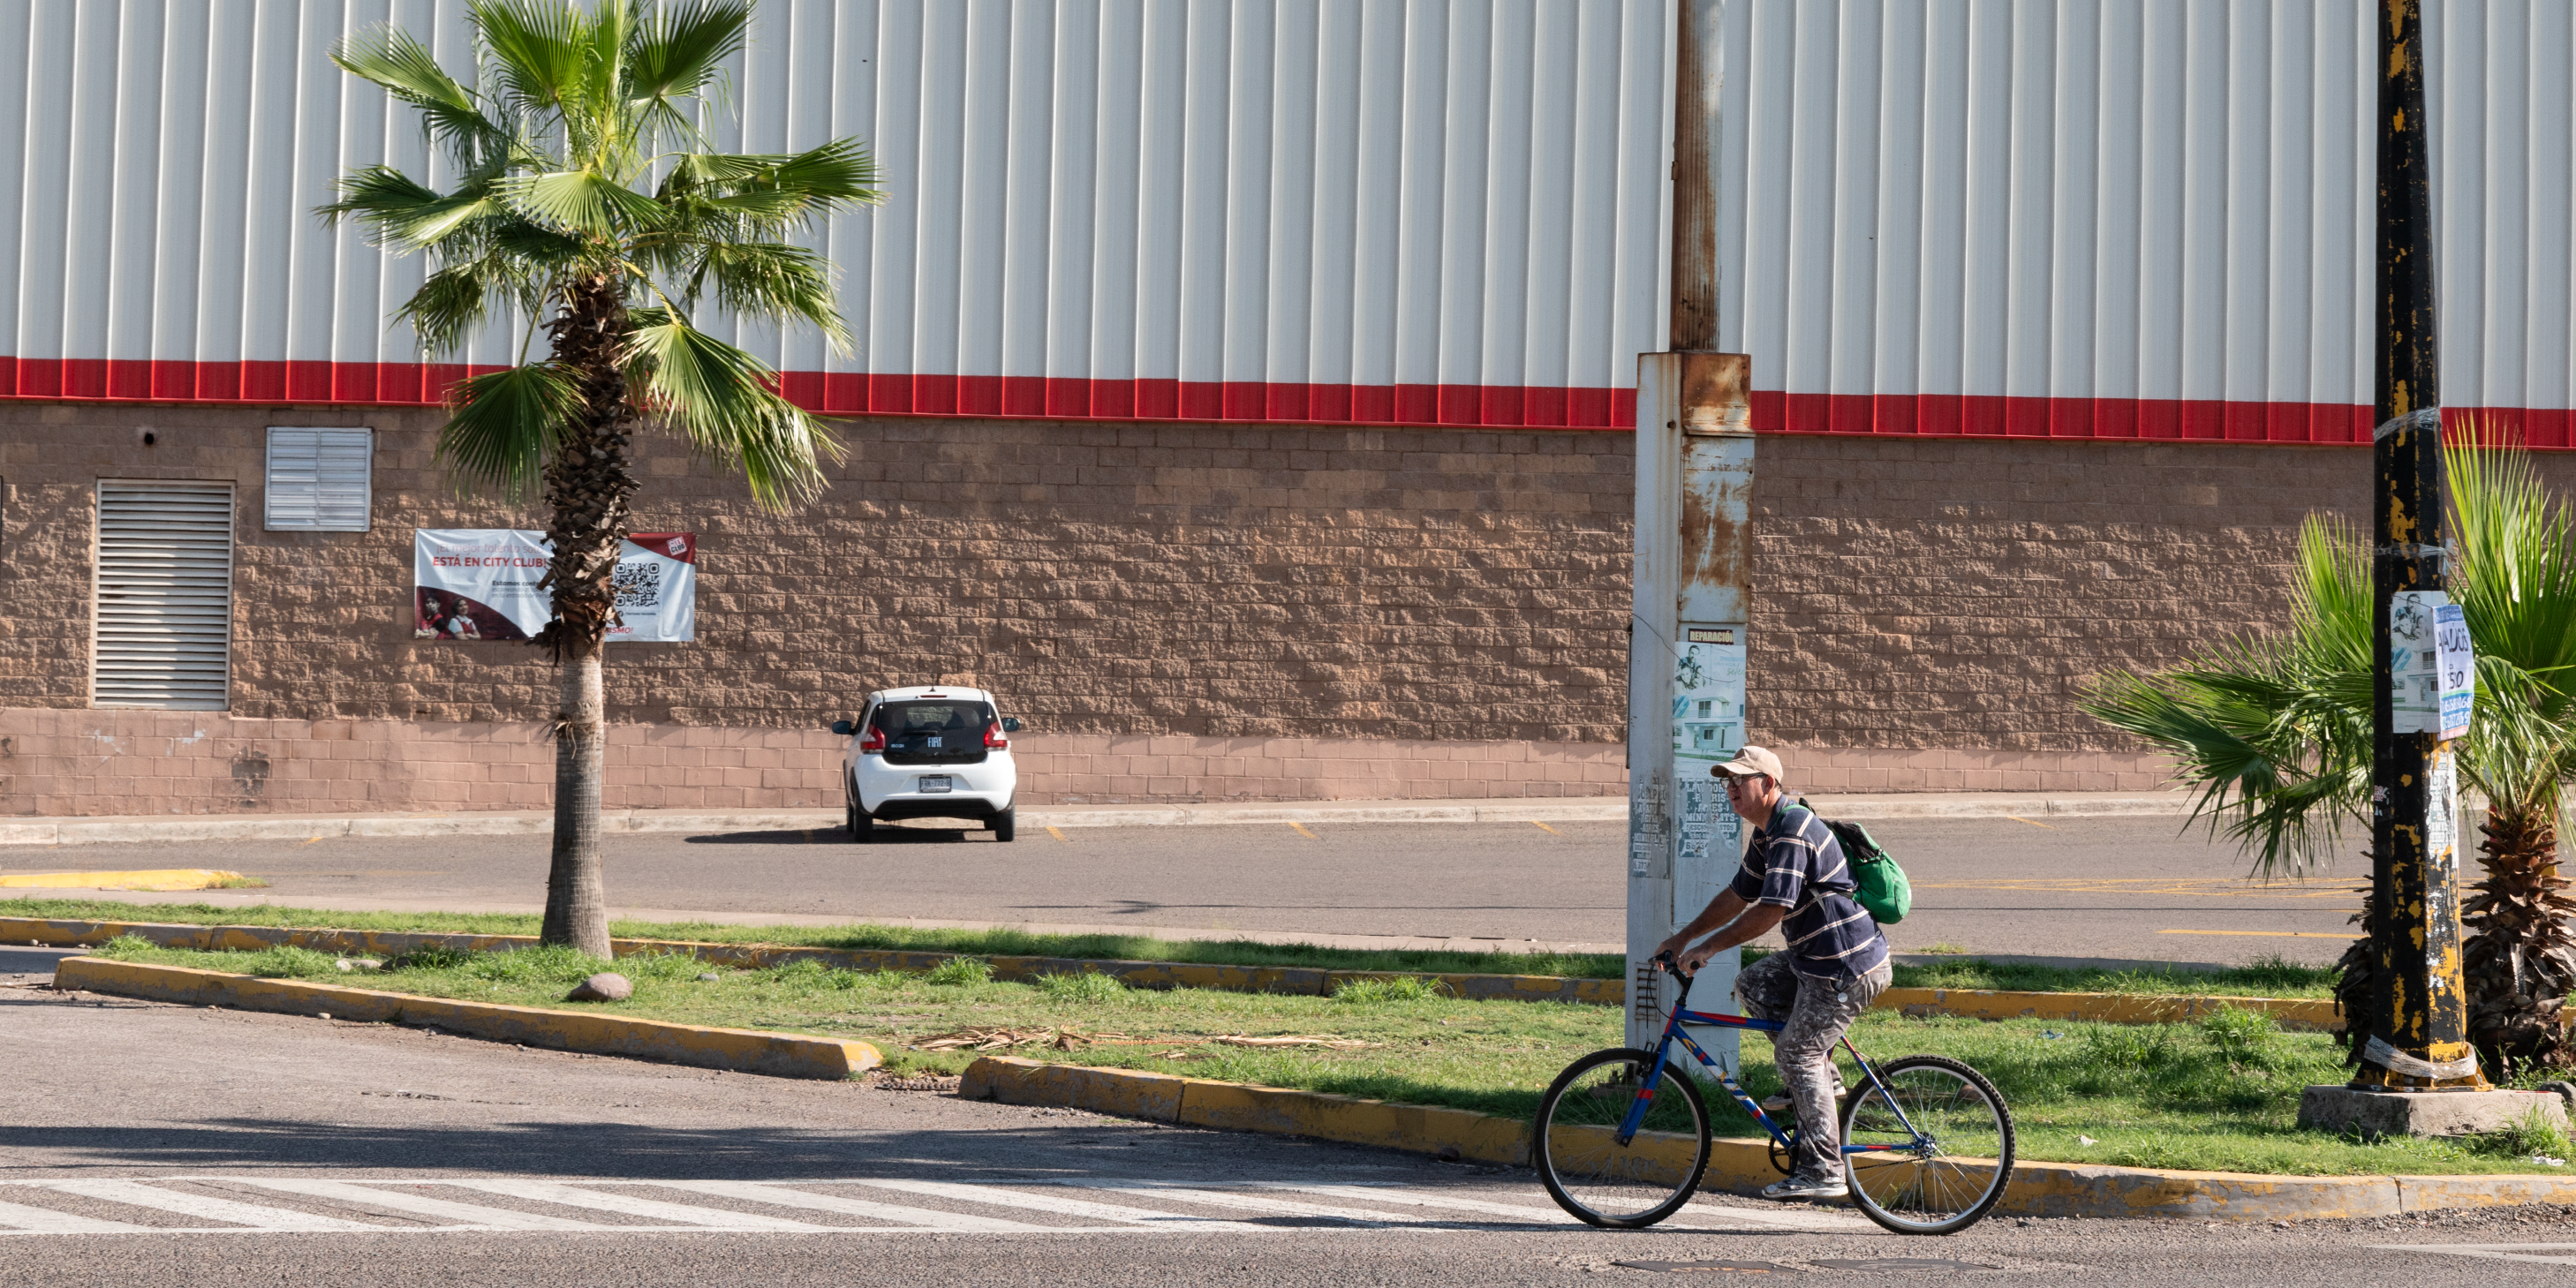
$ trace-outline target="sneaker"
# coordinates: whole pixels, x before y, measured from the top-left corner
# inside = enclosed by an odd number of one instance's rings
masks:
[[[1777,1201],[1821,1201],[1845,1198],[1848,1194],[1846,1183],[1839,1179],[1827,1180],[1796,1176],[1792,1176],[1767,1186],[1760,1193],[1760,1197]]]

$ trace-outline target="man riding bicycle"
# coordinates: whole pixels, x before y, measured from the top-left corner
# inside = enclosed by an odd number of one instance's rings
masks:
[[[1891,982],[1888,944],[1873,918],[1852,897],[1857,885],[1833,832],[1813,812],[1783,799],[1781,761],[1768,749],[1748,745],[1711,773],[1723,779],[1734,811],[1757,829],[1732,884],[1659,950],[1676,956],[1685,972],[1695,972],[1718,953],[1781,928],[1788,948],[1741,970],[1734,989],[1747,1014],[1786,1023],[1774,1039],[1775,1061],[1787,1091],[1786,1102],[1765,1101],[1766,1114],[1794,1107],[1798,1124],[1791,1176],[1764,1189],[1761,1196],[1783,1201],[1841,1198],[1846,1191],[1837,1121],[1842,1086],[1831,1052],[1853,1021]],[[1690,943],[1714,930],[1719,932],[1693,949]]]

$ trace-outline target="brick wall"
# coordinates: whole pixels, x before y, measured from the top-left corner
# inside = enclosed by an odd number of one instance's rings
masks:
[[[637,528],[701,532],[699,642],[612,648],[608,692],[622,743],[725,746],[777,730],[797,773],[829,771],[813,730],[871,687],[971,674],[1003,693],[1049,766],[1035,798],[1492,795],[1617,792],[1632,458],[1623,434],[897,420],[844,423],[850,455],[815,505],[775,517],[669,445],[647,455]],[[2073,705],[2083,679],[2109,665],[2156,666],[2241,626],[2280,623],[2293,527],[2313,507],[2353,512],[2365,498],[2367,456],[2348,448],[1776,436],[1761,442],[1756,491],[1755,736],[1789,750],[1813,787],[1852,790],[2145,788],[2161,777],[2156,761],[2094,727]],[[155,813],[142,773],[88,771],[56,740],[100,733],[36,725],[32,710],[86,707],[92,490],[98,477],[233,479],[239,516],[232,718],[246,746],[335,741],[317,730],[382,728],[389,775],[463,782],[472,770],[401,770],[480,755],[543,767],[531,730],[553,706],[552,670],[523,646],[413,640],[409,615],[413,527],[538,527],[531,513],[455,496],[430,462],[433,411],[8,404],[0,417],[0,735],[58,762],[40,775],[22,760],[0,811]],[[273,534],[259,529],[263,426],[368,424],[378,430],[376,530],[363,534]],[[782,806],[814,785],[675,775],[631,759],[627,803],[688,804],[691,790]],[[547,780],[512,768],[475,792],[373,784],[321,790],[440,808],[523,802]],[[232,760],[191,754],[207,787],[180,808],[231,808]]]

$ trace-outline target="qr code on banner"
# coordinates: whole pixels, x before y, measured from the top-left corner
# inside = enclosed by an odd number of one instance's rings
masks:
[[[659,609],[663,567],[658,563],[642,561],[621,561],[615,570],[612,584],[619,610]]]

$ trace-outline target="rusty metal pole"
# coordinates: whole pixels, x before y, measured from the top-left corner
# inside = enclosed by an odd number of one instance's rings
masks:
[[[2441,720],[2401,719],[2399,686],[2408,682],[2407,640],[2392,640],[2393,617],[2404,608],[2408,637],[2420,634],[2424,608],[2446,592],[2444,481],[2439,404],[2430,174],[2424,104],[2422,28],[2418,0],[2382,0],[2379,26],[2377,339],[2374,528],[2375,629],[2373,811],[2374,907],[2372,983],[2363,1060],[2351,1086],[2384,1090],[2485,1086],[2466,1038],[2456,879],[2458,825],[2450,745],[2441,741]]]
[[[1717,195],[1714,180],[1717,128],[1720,0],[1682,0],[1678,13],[1668,352],[1640,355],[1636,429],[1637,479],[1629,701],[1630,819],[1628,925],[1631,1045],[1652,1045],[1670,1003],[1647,961],[1662,940],[1698,913],[1736,871],[1743,831],[1708,769],[1743,745],[1751,557],[1750,498],[1753,456],[1749,409],[1749,358],[1718,352]],[[1694,988],[1697,1009],[1726,1009],[1738,956],[1730,952],[1713,961]],[[1696,1034],[1712,1055],[1733,1064],[1734,1032]]]

